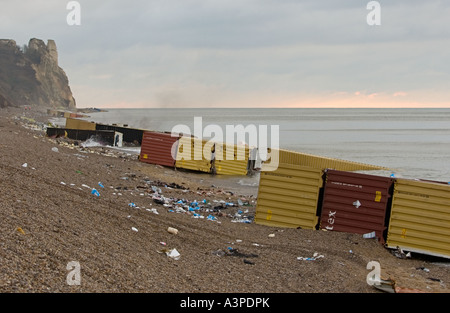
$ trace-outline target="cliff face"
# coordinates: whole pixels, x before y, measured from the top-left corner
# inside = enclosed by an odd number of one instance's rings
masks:
[[[53,40],[48,40],[47,44],[38,39],[31,39],[28,45],[20,49],[14,40],[0,39],[0,107],[25,105],[30,106],[36,105],[46,107],[74,109],[76,107],[76,103],[69,86],[68,78],[62,68],[58,67],[58,55],[56,45]]]

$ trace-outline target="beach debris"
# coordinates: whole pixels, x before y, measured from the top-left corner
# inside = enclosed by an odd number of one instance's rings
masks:
[[[418,270],[423,270],[423,271],[428,273],[429,272],[431,271],[427,268],[423,267],[419,267],[415,269]]]
[[[217,221],[217,218],[214,216],[210,214],[210,215],[207,216],[207,220],[213,221]]]
[[[146,209],[146,210],[155,214],[159,215],[159,212],[154,208],[150,209]]]
[[[138,232],[138,229],[134,227],[131,228],[131,229],[136,232]]]
[[[371,285],[377,289],[388,293],[427,293],[426,291],[419,289],[398,286],[395,280],[391,279],[392,278],[386,279],[381,279],[381,278],[375,282]]]
[[[137,207],[135,203],[129,203],[128,206],[134,208],[136,208]]]
[[[172,227],[168,227],[167,231],[170,233],[175,235],[178,234],[178,229]]]
[[[94,187],[91,192],[91,194],[92,194],[98,197],[100,196],[100,194]]]
[[[25,231],[20,227],[19,226],[16,230],[20,233],[24,235],[25,235]]]
[[[25,168],[29,166],[28,165],[27,163],[23,163],[22,166],[23,167]]]
[[[181,256],[181,254],[175,248],[171,249],[167,248],[164,248],[156,251],[159,253],[164,253],[169,257],[175,260],[179,260]]]
[[[102,188],[104,188],[104,185],[100,182],[98,182],[98,185]]]
[[[212,254],[220,257],[224,256],[226,254],[223,250],[219,249],[214,251],[213,250]]]
[[[245,253],[241,252],[237,249],[230,247],[228,247],[226,251],[225,255],[230,256],[240,257],[245,258],[254,258],[258,257],[258,255],[253,253]]]
[[[246,264],[254,265],[255,263],[249,260],[245,259],[242,261]]]
[[[363,234],[363,238],[368,239],[377,237],[376,236],[376,235],[375,231],[369,233]]]
[[[57,147],[53,147],[51,150],[54,152],[59,152],[59,149]]]
[[[312,257],[297,257],[297,260],[310,261],[314,261],[321,258],[324,258],[324,255],[319,255],[319,253],[317,252],[315,252]]]
[[[392,250],[391,253],[398,258],[402,259],[411,258],[411,252],[405,253],[398,245],[396,250]]]
[[[273,238],[276,236],[274,235],[276,234],[272,233],[268,235],[269,238]]]

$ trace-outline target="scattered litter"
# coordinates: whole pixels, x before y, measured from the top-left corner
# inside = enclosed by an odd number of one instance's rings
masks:
[[[129,203],[128,206],[131,207],[135,208],[136,206],[136,204],[134,203]]]
[[[169,249],[165,248],[157,251],[159,253],[164,253],[169,257],[175,260],[179,260],[181,256],[181,255],[175,248],[173,249]]]
[[[148,211],[158,215],[160,213],[154,208],[150,209],[145,209]]]
[[[423,267],[419,267],[415,269],[419,270],[423,270],[423,271],[428,273],[429,272],[431,271],[427,268]]]
[[[166,246],[167,245],[166,242],[160,242],[161,245]]]
[[[271,233],[273,234],[269,234],[268,237],[271,238],[275,237],[275,234]]]
[[[363,238],[368,239],[377,237],[376,236],[376,234],[374,230],[373,232],[369,233],[363,234]]]
[[[138,232],[138,229],[134,227],[131,228],[131,229],[136,232]]]
[[[19,232],[24,235],[25,235],[25,234],[24,230],[20,227],[18,227],[17,230]]]
[[[22,167],[26,168],[28,165],[29,164],[26,163],[22,164]]]
[[[217,255],[217,256],[221,257],[225,255],[225,252],[222,250],[220,249],[212,252],[213,255]]]
[[[226,255],[229,256],[233,256],[247,258],[253,258],[258,257],[258,255],[253,253],[243,253],[241,252],[237,249],[231,248],[233,247],[228,247],[227,250]]]
[[[178,234],[178,229],[172,227],[168,227],[167,231],[172,234],[176,234],[174,235]]]
[[[243,262],[247,264],[254,265],[255,263],[246,259],[244,259]]]
[[[66,185],[66,183],[64,182],[60,182],[61,185]]]
[[[373,284],[372,286],[379,290],[389,293],[425,293],[427,292],[422,290],[398,286],[395,280],[389,279],[388,280],[380,279],[380,280]]]
[[[213,221],[217,221],[217,218],[215,216],[209,215],[208,215],[207,219]]]
[[[59,151],[57,147],[53,147],[51,150],[54,152],[59,152]]]
[[[98,197],[101,195],[99,193],[94,187],[91,192],[91,194],[92,194]]]
[[[100,182],[98,182],[98,185],[102,188],[104,188],[103,184]]]
[[[392,251],[392,254],[398,258],[404,259],[409,258],[411,258],[411,254],[410,252],[406,253],[399,247],[397,245],[397,249]]]
[[[82,184],[82,188],[83,187],[90,189],[92,188],[85,184]]]
[[[312,261],[314,261],[321,258],[325,258],[324,257],[323,255],[319,255],[316,251],[313,255],[313,257],[297,257],[297,260]]]

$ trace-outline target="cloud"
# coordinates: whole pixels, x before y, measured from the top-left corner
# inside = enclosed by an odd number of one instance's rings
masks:
[[[450,60],[448,53],[450,46],[450,3],[436,0],[425,1],[413,0],[381,2],[381,26],[367,26],[367,1],[353,0],[342,2],[327,0],[284,1],[266,0],[231,1],[183,0],[152,1],[136,0],[132,2],[113,0],[81,1],[81,26],[70,26],[66,24],[67,1],[58,0],[40,1],[23,0],[19,1],[3,1],[0,16],[1,37],[14,39],[23,45],[32,37],[56,40],[61,65],[68,75],[78,106],[107,106],[112,105],[147,106],[239,106],[286,105],[322,102],[331,103],[337,97],[369,101],[392,99],[406,101],[413,93],[416,100],[424,104],[443,103],[449,98]]]

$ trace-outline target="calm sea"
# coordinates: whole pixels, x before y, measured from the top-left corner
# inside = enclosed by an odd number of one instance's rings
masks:
[[[104,123],[113,123],[126,124],[131,127],[162,131],[170,131],[177,125],[186,125],[194,133],[194,117],[201,117],[203,130],[207,125],[218,125],[222,127],[225,135],[225,125],[267,125],[269,132],[273,124],[279,126],[279,140],[280,148],[317,155],[384,166],[390,168],[396,177],[427,179],[450,182],[450,109],[303,109],[253,109],[248,108],[220,109],[209,108],[207,109],[108,109],[108,112],[94,113],[86,120]]]

